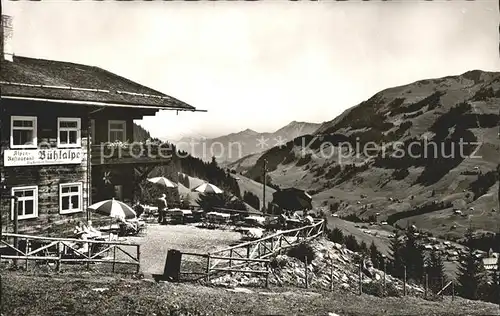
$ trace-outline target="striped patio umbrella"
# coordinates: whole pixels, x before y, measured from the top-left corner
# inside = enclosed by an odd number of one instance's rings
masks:
[[[156,184],[161,185],[167,188],[173,188],[177,187],[177,184],[174,183],[168,179],[164,177],[156,177],[148,179],[149,182]]]
[[[96,213],[114,218],[129,219],[136,218],[136,213],[131,207],[124,203],[114,199],[110,199],[112,200],[107,200],[99,202],[89,206],[89,211],[90,210]]]
[[[223,191],[214,185],[207,182],[205,182],[198,186],[193,189],[193,191],[199,192],[202,193],[212,193],[219,194],[223,192]]]

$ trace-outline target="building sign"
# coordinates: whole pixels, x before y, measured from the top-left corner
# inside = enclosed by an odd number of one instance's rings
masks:
[[[4,166],[19,166],[42,165],[74,164],[81,164],[83,159],[83,149],[28,149],[21,149],[17,150],[4,150]]]

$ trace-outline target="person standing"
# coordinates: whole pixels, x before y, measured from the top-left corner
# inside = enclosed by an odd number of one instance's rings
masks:
[[[162,194],[162,196],[157,200],[159,217],[158,220],[159,223],[162,224],[166,221],[165,217],[167,209],[167,207],[166,194]]]
[[[139,200],[138,200],[134,206],[134,210],[136,213],[136,217],[139,218],[140,218],[142,214],[143,214],[145,210],[144,207]]]

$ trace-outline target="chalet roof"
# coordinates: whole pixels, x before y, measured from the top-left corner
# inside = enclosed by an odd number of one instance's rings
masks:
[[[67,62],[31,58],[27,57],[14,56],[13,62],[1,61],[0,86],[3,97],[17,97],[52,100],[58,100],[94,102],[142,107],[152,107],[192,111],[196,110],[194,107],[174,98],[115,74],[100,68],[91,66]]]

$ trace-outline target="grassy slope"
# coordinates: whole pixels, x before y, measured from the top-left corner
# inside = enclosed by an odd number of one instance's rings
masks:
[[[2,276],[3,289],[2,293],[3,315],[15,316],[64,315],[105,315],[109,316],[134,315],[187,315],[188,310],[194,315],[327,315],[330,311],[342,315],[498,315],[498,307],[492,304],[465,300],[458,298],[453,301],[448,297],[441,302],[432,302],[410,297],[402,298],[378,298],[371,296],[331,292],[308,292],[304,290],[278,288],[269,290],[255,289],[253,293],[235,293],[224,289],[182,284],[161,284],[136,280],[89,276],[85,277],[54,276],[23,276],[8,272]],[[106,289],[101,291],[93,289]]]
[[[250,192],[259,197],[260,207],[262,210],[263,202],[262,198],[263,194],[263,184],[260,183],[241,175],[237,174],[233,176],[239,178],[238,182],[242,196],[246,191]],[[272,201],[273,194],[276,190],[266,185],[266,202]]]
[[[263,153],[261,151],[260,153],[256,153],[248,155],[237,160],[238,161],[231,162],[227,162],[221,163],[221,166],[224,166],[228,168],[236,170],[238,173],[246,170],[250,168],[254,165],[256,164],[257,160],[261,157]]]
[[[328,226],[330,229],[337,228],[341,229],[346,235],[354,235],[360,244],[363,240],[369,247],[373,241],[380,252],[386,255],[390,255],[389,246],[388,246],[390,242],[387,234],[383,234],[383,228],[371,226],[367,224],[368,230],[374,231],[379,230],[382,232],[377,236],[364,233],[360,228],[356,227],[366,225],[364,224],[360,225],[334,217],[328,217]]]

